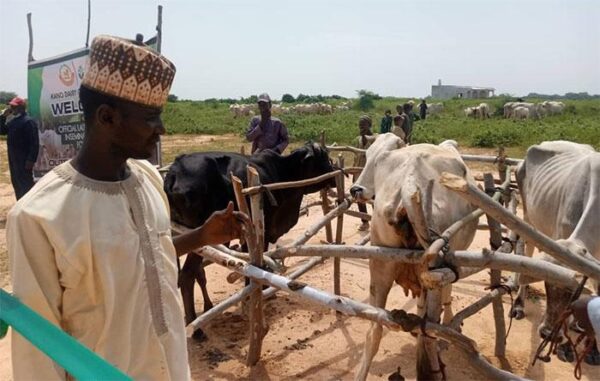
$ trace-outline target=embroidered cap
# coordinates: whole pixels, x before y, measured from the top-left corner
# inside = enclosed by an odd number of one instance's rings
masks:
[[[176,70],[174,64],[161,55],[142,43],[113,36],[102,35],[95,37],[91,45],[87,69],[81,84],[101,93],[151,107],[161,107],[166,103]]]

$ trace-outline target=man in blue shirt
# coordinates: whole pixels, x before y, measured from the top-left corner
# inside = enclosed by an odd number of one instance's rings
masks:
[[[277,118],[271,117],[271,100],[268,94],[264,93],[258,96],[258,104],[260,115],[252,118],[246,133],[246,137],[248,141],[252,141],[252,154],[268,149],[272,150],[280,154],[284,151],[288,144],[288,131],[284,124]]]
[[[33,187],[33,167],[37,159],[39,148],[39,140],[38,129],[35,121],[28,116],[25,110],[26,107],[24,98],[15,97],[9,103],[9,108],[4,111],[0,117],[0,135],[7,135],[7,141],[8,157],[11,180],[15,193],[17,201],[28,191]]]
[[[391,110],[387,109],[389,110],[385,110],[385,114],[381,121],[380,128],[380,133],[382,134],[387,133],[391,131],[392,123],[393,119],[391,115]]]

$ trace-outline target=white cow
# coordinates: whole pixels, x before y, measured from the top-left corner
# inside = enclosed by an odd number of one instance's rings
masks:
[[[503,107],[504,112],[503,114],[504,118],[511,118],[514,107],[513,107],[516,102],[507,102]]]
[[[468,107],[464,109],[465,116],[468,117],[473,117],[475,118],[477,114],[477,108],[475,107]]]
[[[513,109],[512,113],[512,117],[515,119],[528,119],[530,114],[530,110],[529,109],[525,107],[520,106]]]
[[[414,193],[420,191],[424,200],[431,196],[432,201],[431,211],[423,210],[430,229],[440,233],[447,229],[451,224],[475,210],[473,206],[457,195],[446,190],[439,182],[440,175],[445,171],[466,179],[471,183],[475,181],[461,158],[454,141],[447,141],[437,146],[429,144],[417,144],[400,149],[404,144],[400,138],[390,133],[381,135],[366,152],[367,162],[363,171],[350,190],[353,197],[362,201],[375,197],[371,233],[371,244],[378,246],[405,248],[417,248],[429,246],[429,231],[425,231],[418,224],[413,225],[416,213],[410,200]],[[419,274],[424,269],[414,265],[371,259],[369,263],[370,275],[370,303],[376,307],[385,308],[388,294],[394,281],[401,285],[407,295],[410,290],[414,297],[421,293]],[[355,379],[365,380],[380,343],[383,328],[380,324],[372,322],[366,340],[360,370]],[[450,240],[450,250],[466,249],[472,241],[476,231],[477,221],[473,221]],[[445,303],[444,323],[449,322],[453,316],[449,307],[450,293],[450,285],[444,291]]]
[[[490,112],[490,106],[486,103],[481,103],[480,105],[471,107],[468,107],[464,109],[465,116],[468,117],[478,118],[485,119],[490,117],[489,110]]]
[[[442,103],[433,103],[429,105],[428,104],[427,113],[429,115],[435,115],[440,113],[443,111],[444,107]]]
[[[246,104],[233,104],[229,106],[230,113],[231,112],[235,118],[245,116],[253,116],[254,114],[254,105]]]
[[[565,108],[565,104],[563,102],[553,101],[545,101],[540,104],[540,108],[541,112],[545,115],[555,115],[562,114]]]
[[[277,115],[281,114],[283,110],[281,104],[279,104],[273,103],[271,109],[272,114]]]
[[[490,108],[488,104],[486,103],[481,103],[477,108],[477,113],[479,117],[483,119],[490,118]]]
[[[57,134],[53,129],[45,129],[39,136],[39,144],[44,147],[47,154],[49,158],[55,159],[61,157],[64,149],[61,138],[61,135]]]
[[[540,106],[533,103],[527,102],[510,102],[504,105],[504,114],[505,118],[513,118],[515,109],[519,107],[523,107],[529,110],[528,118],[538,118],[539,116],[538,110]]]
[[[600,260],[600,176],[600,153],[596,152],[591,146],[564,141],[551,141],[532,146],[528,149],[525,160],[518,167],[516,177],[523,201],[524,219],[538,230],[574,252],[583,255],[587,253]],[[572,291],[561,289],[546,283],[547,307],[543,321],[538,330],[542,337],[547,336],[559,317],[562,309],[568,301]],[[526,287],[521,287],[511,314],[518,319],[524,318],[523,305],[526,295]],[[526,255],[531,256],[533,252],[533,246],[526,243]],[[554,258],[546,255],[545,259],[557,263]]]

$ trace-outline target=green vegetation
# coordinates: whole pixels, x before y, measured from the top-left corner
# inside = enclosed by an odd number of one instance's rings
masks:
[[[0,107],[2,107],[2,108],[11,100],[18,95],[14,92],[8,91],[0,91]]]
[[[455,139],[461,146],[494,148],[500,145],[512,147],[511,151],[523,153],[528,146],[546,140],[564,139],[589,144],[600,150],[600,100],[562,100],[567,106],[564,114],[537,120],[514,121],[502,119],[502,106],[510,99],[503,96],[484,100],[473,100],[459,99],[443,101],[445,109],[440,115],[432,116],[423,121],[415,122],[413,143],[425,142],[438,143],[446,139]],[[164,121],[169,134],[181,133],[186,134],[217,134],[233,133],[242,136],[250,118],[234,118],[229,111],[229,104],[218,100],[182,101],[167,104],[164,113]],[[278,116],[288,127],[292,141],[299,142],[310,140],[318,140],[320,132],[324,130],[327,136],[327,141],[348,144],[353,142],[358,133],[357,123],[360,116],[364,113],[359,106],[346,111],[337,111],[330,115],[301,115],[292,113]],[[381,117],[386,109],[395,110],[395,106],[409,100],[404,98],[381,98],[372,100],[373,108],[365,112],[373,118],[374,130],[378,130]],[[477,120],[464,117],[464,107],[477,105],[485,101],[491,106],[492,118],[487,120]],[[325,98],[325,102],[335,106],[343,102],[340,98]],[[538,102],[544,99],[527,99],[527,101]],[[428,103],[437,102],[429,99]]]

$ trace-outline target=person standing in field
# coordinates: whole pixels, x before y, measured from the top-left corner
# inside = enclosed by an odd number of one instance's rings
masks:
[[[163,181],[156,168],[146,160],[152,155],[159,137],[166,132],[160,117],[175,74],[175,66],[168,60],[140,42],[109,36],[97,36],[91,44],[87,67],[80,89],[80,101],[84,112],[85,134],[83,145],[76,157],[52,169],[11,209],[7,221],[7,239],[14,295],[23,303],[135,380],[191,380],[185,328],[180,294],[178,290],[176,257],[202,246],[222,243],[241,237],[244,224],[250,223],[246,215],[234,211],[232,202],[225,211],[215,212],[201,227],[172,238],[168,201],[163,189]],[[13,330],[12,335],[13,380],[67,380],[73,377]]]
[[[271,112],[272,103],[268,94],[264,93],[258,96],[258,107],[260,112],[260,116],[254,116],[251,120],[247,129],[246,134],[247,140],[252,142],[252,146],[251,153],[253,154],[269,149],[281,154],[289,144],[288,131],[284,124],[277,118],[272,117]]]
[[[425,121],[427,112],[428,107],[424,98],[422,100],[419,106],[420,115],[420,119]]]
[[[384,116],[381,121],[380,128],[380,132],[381,134],[390,132],[391,130],[393,119],[391,115],[391,110],[387,109],[389,110],[385,110]]]
[[[359,134],[356,145],[357,148],[366,150],[376,139],[378,135],[373,133],[371,129],[372,127],[372,119],[367,115],[362,115],[359,119],[358,125],[359,129]],[[363,152],[355,155],[353,166],[356,167],[364,167],[366,163],[366,156]],[[359,231],[365,231],[369,229],[369,222],[365,219],[361,219],[362,224],[358,228]],[[358,208],[360,212],[367,213],[367,208],[365,203],[358,203]],[[353,182],[357,181],[358,175],[353,175]]]
[[[408,114],[410,107],[409,103],[402,105],[398,105],[397,108],[399,115],[396,115],[393,119],[393,126],[391,132],[401,138],[405,143],[409,144],[410,134],[412,130],[411,121],[410,117]]]
[[[402,128],[406,136],[405,140],[406,144],[411,144],[413,127],[413,124],[415,116],[412,110],[413,106],[409,103],[405,103],[403,106],[403,112],[404,122]]]
[[[391,131],[394,134],[399,137],[405,142],[406,136],[402,127],[404,123],[404,119],[405,120],[403,115],[395,115],[393,119],[393,125]]]
[[[7,142],[8,158],[11,180],[15,194],[17,200],[21,199],[33,186],[33,168],[37,160],[39,149],[39,138],[37,125],[35,121],[27,115],[26,108],[26,103],[24,99],[15,96],[8,104],[9,106],[0,116],[0,135],[7,135]]]

